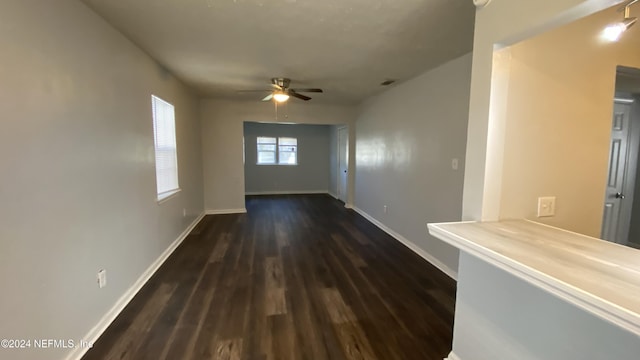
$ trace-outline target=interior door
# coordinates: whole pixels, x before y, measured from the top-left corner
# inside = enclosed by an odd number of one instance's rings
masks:
[[[628,237],[630,225],[630,205],[631,200],[625,194],[625,175],[628,170],[629,144],[629,138],[631,123],[631,114],[633,102],[616,98],[613,110],[610,155],[603,219],[602,234],[602,238],[606,240],[626,245]]]
[[[344,127],[339,129],[338,130],[338,195],[337,193],[339,199],[346,203],[347,201],[348,168],[348,128]]]

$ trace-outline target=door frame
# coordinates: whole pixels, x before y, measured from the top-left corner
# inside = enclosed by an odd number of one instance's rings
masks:
[[[625,245],[629,242],[629,236],[637,177],[639,155],[640,151],[640,94],[635,92],[621,91],[624,89],[619,89],[617,79],[621,76],[630,76],[640,83],[640,70],[637,69],[618,66],[616,73],[616,90],[612,103],[631,100],[632,101],[629,122],[629,131],[627,135],[627,142],[626,157],[624,165],[624,173],[622,181],[622,192],[625,196],[624,201],[620,201],[620,206],[615,239],[608,240]],[[603,222],[601,226],[601,237],[604,238],[604,232],[607,224]],[[607,200],[608,192],[605,188],[605,205]],[[611,165],[609,163],[608,172]]]
[[[339,126],[336,130],[336,141],[337,147],[336,151],[337,161],[336,160],[337,168],[337,196],[339,200],[343,201],[346,205],[347,203],[349,187],[349,126],[345,125],[346,126]],[[345,156],[346,158],[346,166],[347,174],[345,188],[341,199],[341,183],[340,152],[340,131],[344,131],[346,142]]]
[[[631,223],[633,212],[634,203],[636,203],[635,197],[636,183],[639,179],[637,178],[640,155],[640,93],[628,93],[628,98],[632,99],[633,103],[631,107],[630,122],[630,131],[629,135],[627,163],[625,166],[625,173],[623,185],[623,193],[627,196],[621,207],[621,212],[623,215],[620,219],[625,222],[620,226],[624,226],[621,235],[623,241],[615,241],[627,246],[630,242],[629,235],[631,227]],[[637,80],[640,82],[640,78]]]
[[[616,97],[614,102],[619,99],[630,100],[634,102],[631,106],[631,110],[629,118],[629,131],[627,137],[626,159],[624,166],[624,173],[622,181],[622,194],[626,195],[621,203],[615,242],[625,245],[628,241],[635,188],[638,159],[639,144],[640,136],[640,127],[634,114],[637,103],[632,94],[616,92]]]

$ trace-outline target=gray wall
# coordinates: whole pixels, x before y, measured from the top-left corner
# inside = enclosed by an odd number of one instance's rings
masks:
[[[82,339],[145,271],[203,211],[202,157],[197,99],[180,83],[143,52],[78,0],[41,1],[3,0],[0,15],[0,106],[3,116],[3,129],[0,133],[0,225],[0,337],[14,339]],[[161,204],[157,204],[151,100],[153,93],[175,105],[181,193]],[[61,359],[69,349],[31,349],[11,351],[0,349],[1,359]],[[96,283],[96,275],[99,269],[107,269],[108,285],[101,290]]]
[[[636,173],[634,195],[633,201],[629,234],[627,241],[640,248],[640,160],[636,165]],[[640,100],[640,91],[635,94],[636,102],[634,105],[632,116],[632,126],[636,126],[640,125],[640,104],[636,103]]]
[[[590,314],[524,281],[466,253],[461,252],[460,262],[453,347],[454,354],[461,360],[565,360],[569,359],[592,360],[614,359],[619,360],[637,360],[640,353],[640,342],[637,336]]]
[[[289,124],[270,124],[245,122],[244,127],[245,149],[245,187],[246,193],[311,192],[327,192],[329,188],[329,163],[330,159],[329,140],[329,126],[325,125]],[[271,165],[257,165],[257,157],[256,140],[258,136],[285,137],[293,137],[298,139],[298,165],[293,166]]]
[[[460,221],[462,212],[463,172],[466,141],[472,55],[467,54],[395,87],[365,102],[361,108],[356,124],[356,181],[355,206],[361,210],[407,239],[454,272],[457,268],[458,250],[427,234],[426,224],[433,222]],[[452,158],[459,159],[459,170],[452,170]],[[384,213],[384,205],[388,205],[388,212]]]
[[[627,241],[633,244],[632,246],[640,247],[640,163],[637,164],[634,194],[629,234]],[[618,68],[618,72],[615,85],[617,92],[629,93],[634,95],[640,101],[640,70],[629,68],[622,69]],[[636,103],[633,110],[632,117],[632,127],[640,125],[640,104]],[[638,133],[632,131],[632,135]]]

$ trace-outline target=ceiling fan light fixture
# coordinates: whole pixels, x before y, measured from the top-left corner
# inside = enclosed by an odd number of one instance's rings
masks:
[[[274,93],[273,97],[275,101],[280,103],[285,102],[289,99],[290,96],[287,94],[283,92],[278,92]]]
[[[271,81],[272,89],[264,89],[240,90],[237,92],[268,92],[268,95],[261,100],[265,102],[273,100],[277,103],[282,103],[286,102],[291,98],[307,101],[311,100],[312,98],[306,95],[302,94],[307,92],[314,93],[325,93],[321,88],[291,88],[289,87],[291,80],[287,78],[272,78]]]

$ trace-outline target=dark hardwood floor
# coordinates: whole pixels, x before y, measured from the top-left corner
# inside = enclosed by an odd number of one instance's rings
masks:
[[[345,209],[343,204],[326,195],[247,197],[247,214],[206,216],[130,303],[83,359],[257,359],[261,360],[284,359],[363,359],[442,360],[451,349],[455,288],[455,282],[352,210]]]

